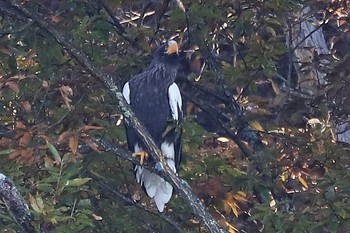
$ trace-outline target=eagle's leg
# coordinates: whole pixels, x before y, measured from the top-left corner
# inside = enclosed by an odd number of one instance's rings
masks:
[[[145,158],[148,158],[148,153],[145,151],[138,151],[140,152],[136,152],[132,153],[132,155],[133,157],[140,156],[140,164],[142,165],[144,161]]]

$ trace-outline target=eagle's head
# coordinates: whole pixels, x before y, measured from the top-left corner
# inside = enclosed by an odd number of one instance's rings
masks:
[[[177,42],[173,40],[169,40],[168,42],[162,45],[157,49],[156,50],[153,55],[153,61],[151,62],[156,62],[173,63],[178,61],[179,59],[179,48]]]

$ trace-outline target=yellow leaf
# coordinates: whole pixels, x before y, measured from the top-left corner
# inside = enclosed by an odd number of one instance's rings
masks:
[[[70,137],[69,141],[69,145],[70,149],[74,155],[75,154],[77,153],[78,145],[78,138],[75,134],[75,136]]]
[[[29,201],[31,205],[31,206],[35,212],[42,213],[42,210],[38,204],[36,198],[30,194],[29,195]]]
[[[308,189],[308,185],[306,181],[301,177],[298,177],[299,182],[304,186],[304,188]]]
[[[247,201],[246,196],[244,192],[239,191],[239,192],[236,193],[238,194],[233,194],[234,199],[236,199],[238,201],[243,202],[247,202],[248,200]]]
[[[264,131],[263,127],[261,126],[259,122],[255,121],[251,121],[250,124],[253,129],[260,131]]]
[[[233,226],[233,225],[226,221],[225,220],[225,224],[229,227],[228,228],[229,231],[227,232],[232,233],[238,233],[238,229]]]

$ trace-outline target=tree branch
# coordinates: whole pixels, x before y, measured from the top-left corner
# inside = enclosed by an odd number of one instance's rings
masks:
[[[9,214],[11,215],[14,220],[23,230],[25,232],[31,233],[36,231],[32,224],[31,225],[32,216],[29,210],[28,205],[15,186],[15,185],[11,180],[1,173],[0,174],[0,199],[5,205]]]
[[[134,128],[146,147],[148,151],[156,162],[155,168],[161,172],[166,180],[173,185],[175,189],[183,199],[185,203],[191,207],[194,213],[208,229],[211,232],[224,232],[220,228],[218,224],[198,198],[193,194],[188,184],[180,180],[167,165],[165,159],[147,131],[141,124],[129,107],[119,89],[114,83],[112,77],[102,72],[96,68],[84,53],[76,48],[69,42],[65,38],[62,34],[55,29],[51,24],[44,20],[44,17],[40,16],[36,13],[27,9],[20,3],[18,1],[2,0],[5,1],[27,17],[36,21],[37,25],[43,29],[47,30],[65,50],[79,62],[92,76],[100,81],[108,91],[112,97],[116,100],[118,105],[125,117],[125,121],[131,125]]]
[[[183,230],[181,226],[176,222],[168,216],[157,211],[154,211],[142,205],[127,197],[121,193],[117,190],[109,186],[103,179],[104,178],[100,176],[91,171],[87,171],[87,174],[91,177],[92,177],[95,182],[106,192],[108,192],[108,194],[113,194],[111,195],[107,195],[108,199],[113,199],[117,198],[142,210],[149,213],[162,219],[166,222],[171,225],[179,232],[183,232]]]

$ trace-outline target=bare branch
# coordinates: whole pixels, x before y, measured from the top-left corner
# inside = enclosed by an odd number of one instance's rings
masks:
[[[127,197],[123,194],[119,192],[115,189],[111,187],[105,182],[101,176],[90,171],[87,171],[87,174],[91,177],[93,177],[93,179],[105,192],[109,192],[107,193],[113,195],[108,195],[108,198],[113,199],[117,198],[142,210],[146,212],[156,216],[162,219],[166,222],[171,225],[179,232],[183,232],[183,230],[181,226],[170,217],[164,214],[157,211],[154,211],[142,205]]]

